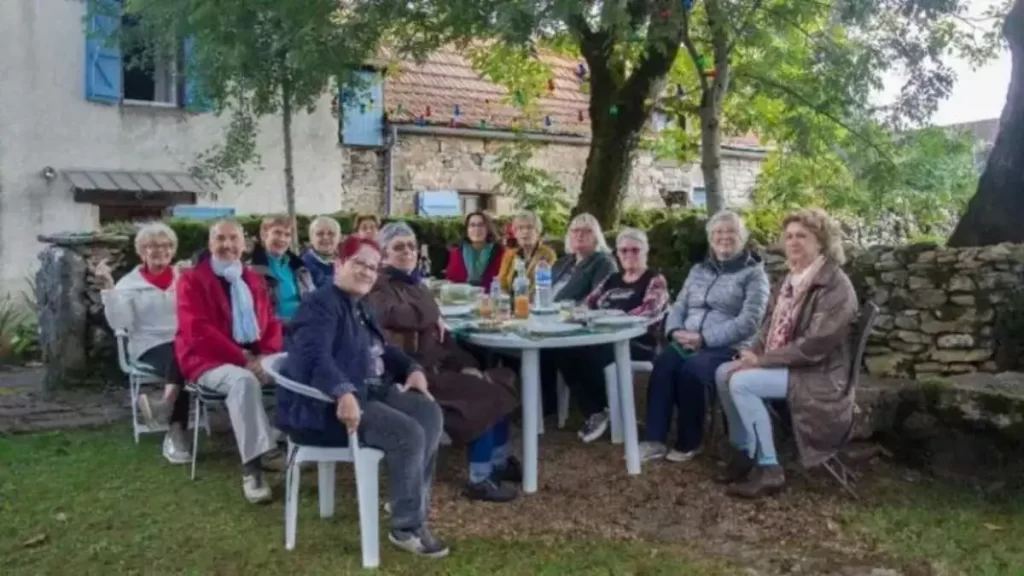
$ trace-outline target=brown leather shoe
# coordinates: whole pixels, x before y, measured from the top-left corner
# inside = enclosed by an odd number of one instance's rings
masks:
[[[714,478],[714,482],[722,484],[730,484],[741,481],[746,479],[754,467],[754,460],[743,450],[733,449],[731,457],[726,469]]]
[[[753,470],[747,481],[727,487],[726,493],[731,496],[750,499],[755,499],[775,494],[781,491],[785,485],[785,476],[783,468],[777,464],[767,466],[759,466]]]

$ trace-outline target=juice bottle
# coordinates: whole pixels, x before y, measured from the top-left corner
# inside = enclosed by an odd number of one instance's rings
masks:
[[[525,319],[529,317],[530,308],[529,285],[529,281],[525,270],[525,266],[521,260],[517,260],[516,265],[516,275],[513,284],[514,306],[514,314],[516,318]]]

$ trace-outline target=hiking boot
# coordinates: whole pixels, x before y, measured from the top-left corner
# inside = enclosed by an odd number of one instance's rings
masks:
[[[777,465],[759,466],[753,470],[746,482],[731,485],[726,489],[726,493],[731,496],[749,499],[755,499],[775,494],[781,491],[785,484],[785,476],[783,468]]]
[[[609,427],[610,421],[609,412],[606,410],[593,414],[587,418],[582,428],[578,434],[579,438],[585,443],[589,443],[602,437],[607,431]]]
[[[509,502],[517,498],[518,494],[516,490],[512,487],[498,483],[491,479],[486,479],[480,482],[471,482],[466,485],[465,494],[470,500],[475,500],[500,503]]]
[[[505,482],[521,484],[523,477],[523,470],[520,461],[514,456],[509,456],[504,467],[495,470],[490,478],[496,483]]]
[[[434,536],[427,527],[423,526],[415,530],[391,530],[388,535],[389,541],[399,548],[417,555],[430,558],[443,558],[449,554],[450,549]]]
[[[270,502],[272,498],[272,492],[261,474],[250,474],[243,476],[243,491],[246,498],[250,503],[258,504]]]
[[[191,462],[191,453],[190,448],[185,439],[185,434],[180,424],[172,424],[168,430],[164,437],[162,448],[162,456],[169,462],[173,464],[186,464]]]
[[[701,453],[700,448],[690,451],[683,451],[676,449],[671,450],[665,457],[666,460],[675,463],[684,463],[691,460]]]
[[[152,428],[167,425],[171,414],[171,405],[162,398],[156,399],[151,399],[145,394],[140,394],[137,403],[139,412],[144,424],[148,427]]]
[[[642,442],[639,444],[640,462],[647,462],[653,460],[658,460],[666,458],[667,449],[665,445],[657,442]]]
[[[731,484],[746,479],[754,467],[754,460],[743,450],[733,449],[733,453],[726,469],[714,479],[716,483],[725,484]]]

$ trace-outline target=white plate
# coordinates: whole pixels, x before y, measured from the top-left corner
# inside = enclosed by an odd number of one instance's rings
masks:
[[[581,325],[559,322],[550,322],[548,323],[533,323],[528,326],[529,331],[536,334],[549,335],[554,335],[580,331]]]
[[[589,312],[591,318],[621,317],[626,315],[625,311],[617,309],[596,309]]]
[[[441,305],[440,308],[441,315],[444,317],[451,317],[466,316],[472,314],[474,308],[470,305]]]
[[[635,316],[624,315],[622,316],[609,316],[599,317],[592,320],[591,323],[595,325],[616,326],[634,325],[642,323],[646,321],[646,318]]]
[[[550,307],[535,307],[531,306],[530,312],[536,314],[554,314],[559,312],[559,308],[554,306]]]

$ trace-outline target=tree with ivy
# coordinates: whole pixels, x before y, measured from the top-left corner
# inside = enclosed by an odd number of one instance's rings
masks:
[[[231,119],[222,142],[201,155],[193,172],[218,186],[225,176],[239,183],[244,182],[246,165],[258,160],[255,144],[261,117],[279,116],[284,159],[285,199],[288,214],[295,215],[294,151],[292,144],[292,124],[294,116],[303,110],[311,112],[325,91],[336,90],[340,82],[359,83],[353,72],[373,56],[379,41],[377,23],[367,19],[372,13],[356,13],[343,9],[337,0],[191,0],[160,1],[144,0],[89,0],[89,11],[127,17],[138,24],[129,30],[114,30],[110,42],[118,42],[135,56],[131,66],[145,66],[158,56],[177,61],[198,92],[190,100]]]

